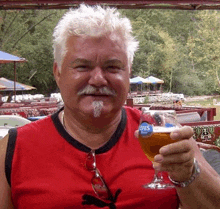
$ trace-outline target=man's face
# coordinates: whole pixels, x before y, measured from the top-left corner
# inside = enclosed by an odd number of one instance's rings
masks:
[[[129,72],[126,53],[123,45],[117,41],[111,41],[108,37],[96,38],[87,37],[87,38],[73,36],[68,39],[67,44],[67,52],[63,62],[61,72],[58,72],[57,65],[54,65],[54,74],[66,107],[74,111],[85,114],[94,114],[94,103],[103,104],[101,112],[103,114],[113,113],[118,111],[122,106],[127,97],[127,94],[129,90]],[[103,91],[99,92],[97,89],[103,88],[107,88],[107,91]],[[83,91],[89,86],[90,91]]]

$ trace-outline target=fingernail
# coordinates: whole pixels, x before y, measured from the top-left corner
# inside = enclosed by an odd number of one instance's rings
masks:
[[[166,153],[168,150],[169,149],[165,146],[163,147],[159,150],[159,153],[163,155],[163,154],[167,154]]]
[[[179,131],[173,131],[171,134],[171,139],[175,140],[179,138],[179,135],[180,137]]]
[[[155,163],[153,163],[153,168],[156,170],[160,170],[160,165]]]
[[[135,131],[134,135],[137,139],[139,135],[139,131]]]
[[[163,161],[163,157],[161,155],[157,155],[154,157],[154,161],[157,162],[162,162]]]

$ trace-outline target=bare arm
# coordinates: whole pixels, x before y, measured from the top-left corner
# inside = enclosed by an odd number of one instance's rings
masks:
[[[200,166],[201,172],[200,174],[192,184],[185,188],[177,188],[177,190],[181,203],[182,204],[181,209],[188,209],[193,208],[208,209],[215,209],[219,208],[220,196],[220,177],[218,174],[209,164],[204,158],[201,153],[197,147],[196,142],[192,145],[194,146],[195,156],[198,161]]]
[[[171,178],[179,182],[188,180],[192,174],[193,168],[193,160],[195,156],[199,164],[201,171],[200,175],[187,187],[183,188],[176,187],[177,192],[181,202],[181,209],[215,209],[219,208],[220,196],[220,177],[218,174],[205,159],[199,149],[199,148],[194,139],[190,138],[192,135],[192,131],[190,127],[183,127],[180,132],[173,135],[171,133],[171,138],[178,140],[178,142],[168,145],[163,148],[161,148],[160,153],[156,158],[160,157],[160,166],[157,168],[164,171],[167,171]]]
[[[3,209],[13,209],[13,207],[11,199],[11,190],[9,185],[8,184],[5,174],[5,159],[7,146],[8,138],[8,134],[7,136],[0,140],[0,208]]]

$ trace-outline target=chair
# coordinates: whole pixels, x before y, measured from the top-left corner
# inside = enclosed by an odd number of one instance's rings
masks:
[[[200,150],[202,153],[204,157],[207,161],[220,176],[220,147],[210,144],[206,144],[201,142],[197,142],[198,147],[199,145]]]
[[[8,132],[9,129],[25,125],[26,124],[31,123],[31,121],[18,115],[0,115],[0,139],[4,137]]]
[[[0,126],[8,126],[15,127],[22,126],[26,124],[31,123],[31,121],[18,115],[0,115]]]
[[[197,122],[201,120],[200,114],[199,116],[198,112],[194,112],[182,113],[178,113],[177,111],[177,121],[180,123],[196,122]]]

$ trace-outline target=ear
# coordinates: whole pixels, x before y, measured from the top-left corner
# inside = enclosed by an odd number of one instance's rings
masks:
[[[60,75],[61,74],[59,70],[57,62],[54,62],[53,65],[53,71],[54,77],[56,81],[58,87],[59,87]]]
[[[130,67],[129,70],[129,75],[132,76],[132,67]]]
[[[131,77],[132,73],[132,63],[129,67],[129,74]]]

